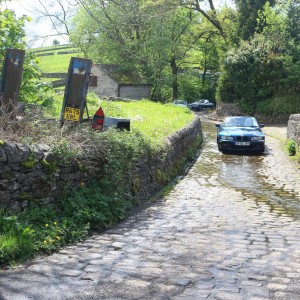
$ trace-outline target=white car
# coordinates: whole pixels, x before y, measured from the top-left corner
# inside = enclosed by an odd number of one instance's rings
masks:
[[[187,107],[188,106],[188,102],[185,100],[174,100],[173,105],[183,107]]]

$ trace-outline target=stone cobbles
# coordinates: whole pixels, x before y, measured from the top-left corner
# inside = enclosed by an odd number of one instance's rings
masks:
[[[70,246],[51,256],[35,259],[28,264],[11,270],[0,272],[0,299],[177,299],[265,300],[270,299],[300,300],[300,189],[299,172],[284,155],[279,145],[280,141],[272,135],[267,135],[267,149],[265,155],[224,155],[218,152],[215,142],[215,129],[212,124],[203,122],[205,136],[205,146],[196,163],[167,196],[113,228],[76,245]],[[277,129],[265,128],[267,132],[275,131],[278,135]]]

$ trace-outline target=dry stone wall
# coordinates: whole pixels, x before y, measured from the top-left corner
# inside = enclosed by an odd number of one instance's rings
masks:
[[[233,103],[227,103],[224,102],[217,104],[216,109],[216,114],[219,116],[227,116],[240,115],[241,113],[241,112],[237,105]]]
[[[164,146],[165,150],[153,155],[150,153],[142,158],[136,163],[132,183],[132,188],[134,196],[138,199],[146,199],[152,196],[156,192],[160,190],[165,184],[183,169],[189,156],[195,155],[195,152],[199,147],[202,142],[202,129],[200,120],[197,116],[191,124],[178,131],[166,138]]]
[[[49,145],[35,145],[31,147],[8,141],[4,142],[0,142],[0,207],[6,207],[15,211],[19,211],[27,207],[31,201],[40,201],[46,205],[52,203],[61,196],[67,186],[74,189],[84,186],[93,181],[99,180],[101,176],[104,163],[102,157],[97,157],[92,160],[65,162],[51,153]],[[167,138],[164,146],[167,152],[155,153],[149,153],[142,158],[136,163],[132,180],[132,194],[137,198],[142,200],[148,198],[154,194],[184,166],[187,157],[192,149],[194,150],[198,147],[202,140],[202,133],[200,119],[196,118],[191,124],[172,135]]]
[[[287,129],[287,138],[293,140],[299,145],[300,145],[300,114],[294,114],[289,117],[289,119]]]
[[[0,207],[6,207],[15,211],[21,210],[27,207],[31,200],[40,201],[46,204],[53,203],[63,192],[66,186],[74,188],[82,186],[90,182],[91,178],[96,178],[102,163],[101,159],[97,159],[96,168],[91,166],[93,162],[84,162],[80,164],[76,162],[67,163],[62,161],[51,153],[49,145],[36,145],[31,147],[11,142],[0,143]],[[82,170],[82,165],[88,166]]]

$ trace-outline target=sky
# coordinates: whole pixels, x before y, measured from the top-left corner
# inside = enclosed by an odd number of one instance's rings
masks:
[[[67,44],[68,42],[66,37],[53,36],[49,37],[44,36],[56,34],[51,25],[50,21],[45,18],[37,23],[36,13],[34,12],[36,7],[39,7],[39,3],[38,0],[11,0],[11,1],[3,3],[2,6],[15,11],[17,17],[21,17],[22,15],[26,15],[32,17],[32,21],[27,23],[25,27],[28,47],[31,48],[53,45],[53,39],[59,40],[60,44]]]

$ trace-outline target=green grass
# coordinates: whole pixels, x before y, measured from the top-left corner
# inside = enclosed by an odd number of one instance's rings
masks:
[[[65,45],[61,45],[57,46],[52,46],[32,49],[28,51],[34,52],[37,57],[38,57],[40,62],[40,66],[43,72],[48,73],[55,73],[60,72],[67,73],[71,57],[83,57],[83,55],[84,54],[80,53],[80,50],[71,46]],[[63,54],[58,54],[58,52],[64,52],[67,51],[77,51],[73,53]],[[54,53],[54,55],[45,56],[41,56],[42,54],[49,53]]]
[[[43,71],[43,72],[48,73],[63,72],[67,73],[68,71],[69,66],[71,57],[83,57],[83,55],[75,53],[71,53],[73,54],[63,54],[57,55],[57,54],[50,56],[45,56],[39,57],[40,62],[40,66]]]
[[[146,100],[139,101],[126,103],[127,102],[114,102],[102,101],[101,104],[104,110],[105,115],[107,116],[123,118],[129,118],[131,122],[131,128],[138,131],[154,141],[159,142],[167,136],[184,127],[187,123],[191,122],[194,116],[188,108],[183,108],[175,106],[171,104],[161,104]]]
[[[194,116],[188,108],[183,108],[175,106],[171,104],[163,104],[147,100],[136,101],[132,102],[114,101],[106,101],[102,100],[94,94],[88,94],[87,101],[87,105],[90,118],[92,119],[94,115],[100,106],[103,108],[105,116],[109,117],[124,118],[130,118],[130,125],[132,130],[136,130],[150,139],[158,143],[167,136],[182,128],[193,120]],[[57,119],[59,118],[61,111],[63,100],[63,91],[59,94],[55,94],[54,99],[54,105]],[[88,118],[85,110],[84,114],[84,118]]]

